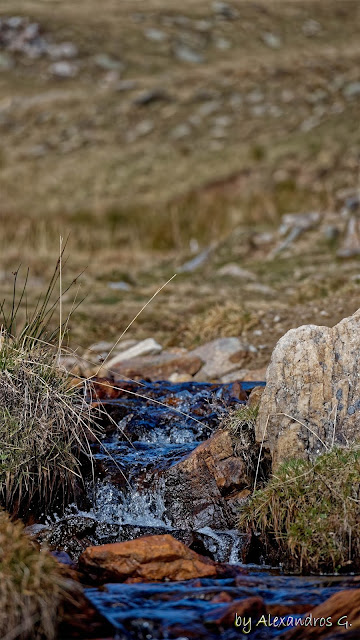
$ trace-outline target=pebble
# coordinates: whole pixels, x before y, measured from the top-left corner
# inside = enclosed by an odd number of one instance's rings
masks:
[[[236,9],[224,2],[218,0],[214,0],[212,4],[212,8],[214,13],[219,16],[228,20],[232,20],[238,17],[238,13]]]
[[[149,120],[144,120],[139,122],[137,126],[132,130],[128,132],[126,138],[128,142],[134,142],[137,138],[145,136],[152,132],[154,129],[154,125],[153,121]]]
[[[264,95],[262,91],[258,88],[250,92],[246,97],[247,102],[251,103],[252,104],[256,104],[262,102],[264,99]]]
[[[208,20],[196,20],[194,24],[195,29],[201,32],[207,32],[211,29],[212,25],[212,23]]]
[[[185,124],[180,124],[174,128],[171,132],[171,136],[174,140],[178,140],[186,137],[190,135],[192,130],[189,124],[183,123]]]
[[[121,62],[112,58],[104,53],[102,53],[95,56],[94,59],[95,64],[100,68],[109,71],[115,70],[119,71],[124,69],[124,64]]]
[[[349,99],[354,98],[360,96],[360,81],[356,81],[358,82],[353,82],[349,84],[347,84],[343,90],[343,94],[345,98]]]
[[[115,90],[119,92],[123,92],[135,90],[138,86],[138,82],[137,81],[128,79],[129,80],[123,80],[118,83],[115,88]]]
[[[267,32],[262,34],[262,39],[264,43],[265,44],[270,48],[275,49],[279,49],[281,46],[281,39],[276,35],[270,32]]]
[[[115,290],[123,291],[127,291],[131,290],[131,286],[127,282],[123,281],[118,281],[120,282],[109,282],[108,285],[110,289]]]
[[[231,49],[232,45],[231,41],[227,40],[229,39],[221,38],[217,38],[215,41],[215,47],[220,50],[223,51],[225,51]]]
[[[221,267],[218,271],[219,276],[228,276],[241,279],[248,281],[255,281],[256,277],[254,273],[246,269],[241,268],[238,264],[234,263],[229,263]]]
[[[210,134],[212,138],[217,139],[222,139],[226,137],[227,136],[227,132],[224,128],[220,127],[215,127],[215,128],[211,130]]]
[[[5,53],[0,53],[0,71],[12,69],[15,66],[15,62],[13,58],[9,55]]]
[[[205,117],[215,112],[219,109],[221,105],[219,101],[212,101],[210,102],[206,102],[198,108],[198,111],[197,111],[199,115]]]
[[[63,78],[73,78],[78,74],[79,68],[77,64],[66,61],[59,61],[50,65],[49,71],[52,75]]]
[[[143,92],[136,97],[133,102],[134,105],[145,106],[151,104],[155,102],[164,101],[168,101],[170,98],[168,94],[163,90],[158,88],[154,88]]]
[[[176,58],[181,61],[193,64],[199,64],[204,62],[204,56],[199,52],[183,44],[175,44],[173,51]]]
[[[309,19],[304,22],[302,26],[302,30],[303,34],[307,37],[313,37],[317,35],[321,32],[322,28],[321,24],[317,21],[313,19]]]
[[[233,93],[230,98],[230,106],[233,110],[237,110],[243,103],[243,99],[241,94],[239,93]]]
[[[229,116],[223,115],[225,116],[219,116],[215,118],[214,119],[214,125],[218,127],[227,127],[231,125],[232,124],[232,120]]]
[[[144,31],[144,33],[145,37],[149,40],[156,42],[163,42],[167,40],[169,35],[165,32],[161,30],[154,28],[149,28]]]
[[[70,42],[63,42],[63,43],[51,45],[48,48],[48,53],[50,57],[54,60],[63,59],[68,59],[75,58],[78,54],[78,49],[74,43]]]

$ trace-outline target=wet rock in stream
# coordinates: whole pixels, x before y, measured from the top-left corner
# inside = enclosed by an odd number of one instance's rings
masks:
[[[116,390],[103,381],[94,381],[94,399],[105,409],[110,418],[104,421],[105,433],[102,442],[92,444],[95,464],[96,481],[94,486],[89,477],[88,492],[88,505],[80,512],[76,507],[69,508],[65,516],[46,525],[46,529],[37,533],[39,541],[47,542],[51,549],[65,549],[75,561],[87,546],[132,540],[140,536],[169,533],[195,551],[221,562],[237,562],[241,557],[245,536],[240,535],[236,528],[236,512],[249,479],[242,458],[236,455],[227,431],[217,431],[220,422],[232,407],[241,406],[256,383],[219,385],[194,383],[137,383],[121,382]]]
[[[243,459],[234,446],[226,429],[218,430],[218,425],[231,408],[244,406],[243,393],[247,396],[258,383],[221,385],[189,383],[176,384],[164,383],[139,384],[122,382],[117,389],[101,385],[92,400],[106,408],[112,419],[106,422],[103,440],[92,445],[95,458],[96,483],[88,485],[88,508],[81,511],[73,505],[64,516],[44,525],[33,525],[33,535],[54,550],[64,549],[76,563],[81,555],[82,575],[88,586],[111,579],[121,582],[85,589],[86,598],[104,621],[103,633],[95,637],[111,637],[123,640],[163,640],[192,638],[208,640],[238,640],[241,630],[234,625],[235,613],[252,619],[251,639],[278,638],[285,630],[255,625],[260,616],[291,616],[296,620],[341,589],[358,587],[357,578],[282,576],[276,571],[252,565],[241,565],[242,557],[248,560],[249,539],[233,528],[239,503],[246,494],[250,479]],[[158,559],[150,540],[171,540],[172,555],[163,547]],[[262,393],[257,390],[252,393],[249,405],[257,406]],[[119,542],[124,544],[119,561],[113,557]],[[254,433],[247,441],[249,447],[256,445]],[[98,567],[91,566],[96,555]],[[74,637],[68,630],[66,638]],[[189,579],[190,575],[204,576]]]

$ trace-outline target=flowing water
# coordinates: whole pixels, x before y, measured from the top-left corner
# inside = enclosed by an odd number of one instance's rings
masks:
[[[174,525],[163,473],[211,435],[229,409],[240,403],[238,390],[231,385],[153,383],[142,387],[126,384],[130,393],[123,393],[119,398],[102,401],[113,418],[113,426],[107,424],[107,434],[100,445],[94,445],[97,479],[95,487],[89,488],[90,509],[77,515],[96,523],[97,528],[92,539],[97,543],[130,539],[149,533],[170,533],[196,550],[200,550],[216,560],[229,563],[237,567],[233,577],[218,579],[200,579],[187,581],[143,584],[110,584],[101,589],[93,588],[87,590],[87,596],[97,609],[113,626],[115,637],[122,640],[188,638],[223,638],[227,640],[248,636],[256,640],[275,637],[284,632],[284,628],[269,627],[255,618],[251,620],[252,627],[249,634],[249,625],[223,629],[217,621],[231,599],[237,600],[260,595],[268,605],[288,605],[290,610],[302,604],[311,607],[322,602],[333,593],[352,584],[352,577],[298,577],[281,575],[279,570],[251,565],[241,565],[241,550],[243,538],[235,528],[216,530],[206,524],[194,531],[186,520],[181,529]],[[257,383],[243,383],[243,389],[249,392]],[[147,399],[137,397],[130,392],[141,392]],[[292,624],[302,616],[295,615]]]

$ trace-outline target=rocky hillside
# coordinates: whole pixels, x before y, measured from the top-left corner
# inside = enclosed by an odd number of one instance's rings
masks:
[[[3,0],[0,9],[0,178],[2,234],[1,238],[0,293],[7,295],[12,288],[11,273],[20,263],[31,266],[27,303],[32,306],[58,253],[59,235],[70,236],[70,279],[86,268],[80,284],[87,300],[73,319],[73,347],[83,350],[96,339],[114,339],[152,295],[176,270],[181,272],[137,321],[130,338],[154,337],[167,344],[196,347],[204,330],[206,340],[225,335],[242,337],[257,348],[252,367],[265,365],[276,341],[289,327],[311,321],[331,324],[359,307],[356,215],[360,140],[356,124],[360,97],[358,33],[359,5],[357,1],[290,0],[213,2],[184,0],[179,9],[162,0],[139,2],[103,0],[101,14],[94,0],[79,3]],[[209,308],[215,309],[210,328],[204,325]],[[72,296],[63,301],[67,310],[72,306]],[[280,220],[287,213],[299,215]],[[349,226],[350,240],[344,241]]]

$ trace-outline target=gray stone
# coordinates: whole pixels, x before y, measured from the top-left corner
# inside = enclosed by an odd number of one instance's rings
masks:
[[[302,26],[302,30],[303,34],[307,37],[313,37],[317,35],[321,32],[322,28],[321,24],[317,21],[313,19],[309,19],[304,22]]]
[[[221,267],[218,271],[219,276],[229,276],[235,278],[241,279],[247,281],[252,281],[256,280],[255,274],[250,271],[246,269],[241,268],[238,264],[234,263],[229,263]]]
[[[178,268],[178,272],[181,273],[193,272],[194,271],[205,263],[208,259],[213,251],[213,247],[211,246],[200,253],[192,259],[188,261]]]
[[[343,94],[345,98],[349,99],[354,98],[360,96],[360,81],[356,81],[358,82],[354,82],[347,84],[343,90]]]
[[[123,92],[135,90],[138,86],[138,82],[136,80],[132,80],[128,79],[129,80],[123,80],[118,83],[115,88],[116,91]]]
[[[280,48],[282,43],[280,37],[270,32],[265,32],[267,33],[262,34],[262,39],[265,44],[270,48],[274,49],[278,49]]]
[[[206,102],[199,107],[197,112],[199,116],[204,117],[208,116],[217,111],[221,106],[221,105],[220,101],[214,100]]]
[[[154,88],[143,92],[137,96],[134,100],[134,104],[140,106],[146,106],[155,102],[164,101],[169,101],[170,97],[163,89],[159,88]]]
[[[133,346],[116,354],[113,358],[106,362],[101,370],[100,375],[106,377],[111,373],[112,369],[117,367],[121,363],[138,357],[150,355],[156,355],[162,353],[162,346],[153,339],[149,338],[139,342]]]
[[[229,20],[233,20],[238,17],[238,11],[227,3],[219,0],[214,0],[212,4],[212,8],[215,14],[225,19]]]
[[[144,31],[145,36],[148,40],[156,42],[163,42],[167,40],[169,35],[165,32],[161,30],[154,28],[149,28]]]
[[[195,50],[184,44],[176,44],[173,49],[175,57],[180,61],[189,63],[194,64],[200,64],[204,62],[204,56],[199,52]]]
[[[351,215],[351,217],[349,218],[344,238],[341,246],[337,253],[338,257],[345,258],[349,258],[355,256],[360,255],[360,220],[356,215]]]
[[[70,42],[62,42],[64,43],[49,45],[47,49],[47,52],[50,57],[55,60],[62,59],[68,59],[75,58],[78,54],[78,48],[74,43]]]
[[[346,318],[332,328],[322,326],[308,325],[288,331],[275,346],[267,373],[267,385],[262,397],[256,427],[256,438],[258,442],[264,441],[264,446],[270,450],[275,468],[281,461],[290,457],[313,458],[322,453],[331,450],[334,445],[343,446],[350,446],[359,441],[360,435],[359,423],[360,407],[360,309],[353,316]]]
[[[153,121],[149,120],[143,120],[137,124],[135,128],[127,133],[126,139],[128,142],[132,142],[136,141],[139,137],[143,137],[151,133],[154,129],[154,125]]]
[[[257,88],[247,94],[246,98],[247,102],[254,104],[261,102],[264,100],[264,95],[260,88]]]
[[[109,282],[108,285],[110,289],[121,291],[127,291],[131,290],[131,285],[128,283],[124,281],[119,281],[115,282]]]
[[[225,38],[217,38],[215,41],[215,47],[220,50],[223,51],[225,51],[231,49],[232,45],[231,41]]]
[[[110,57],[107,53],[100,53],[94,57],[94,61],[96,65],[100,68],[104,70],[109,71],[115,70],[116,71],[120,71],[124,69],[124,64],[120,61]]]
[[[211,30],[212,26],[212,25],[211,21],[207,20],[196,20],[194,24],[195,29],[201,32],[207,32]]]
[[[79,68],[77,64],[66,61],[58,61],[49,66],[49,70],[52,75],[63,78],[74,78],[78,74]]]
[[[209,342],[191,351],[189,355],[198,357],[204,361],[204,365],[195,376],[195,380],[200,381],[214,381],[219,379],[232,371],[242,368],[252,357],[252,351],[249,346],[236,337],[228,337],[226,338],[219,338]]]
[[[171,136],[174,140],[178,140],[189,136],[190,135],[192,130],[189,124],[185,123],[176,126],[171,132]]]
[[[232,120],[230,116],[224,115],[222,116],[218,116],[214,118],[213,122],[216,127],[227,127],[231,125],[232,124]]]
[[[13,69],[12,68],[16,65],[14,60],[9,54],[0,52],[0,71]]]

